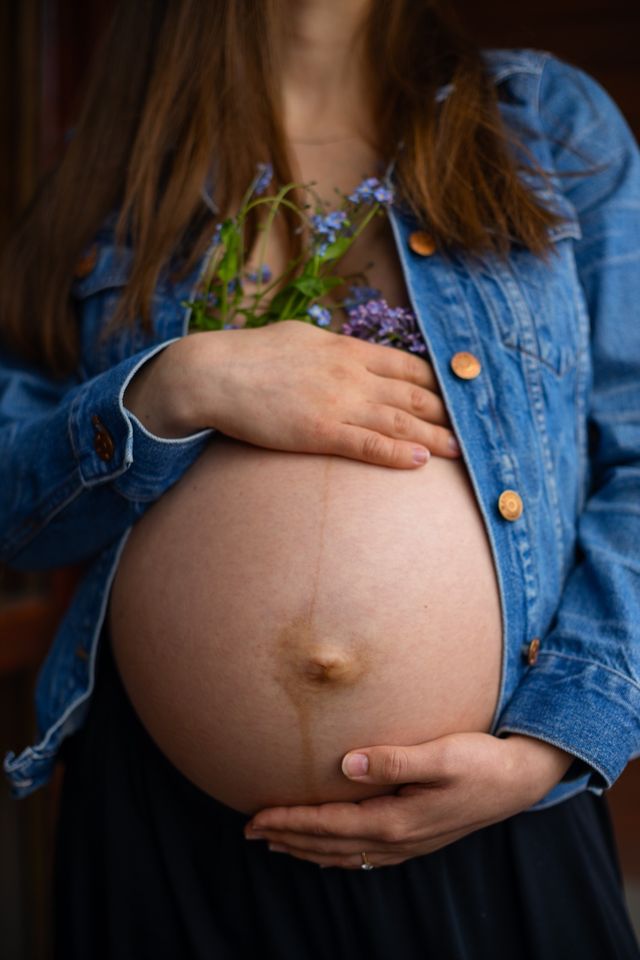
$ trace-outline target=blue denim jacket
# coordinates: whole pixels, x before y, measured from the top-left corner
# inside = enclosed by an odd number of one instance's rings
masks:
[[[499,90],[502,114],[545,168],[561,173],[597,166],[587,177],[554,176],[552,191],[533,178],[532,185],[564,218],[551,232],[554,252],[549,265],[519,246],[506,264],[495,257],[422,257],[411,250],[407,239],[417,225],[399,206],[389,214],[405,279],[489,535],[500,587],[504,634],[501,686],[492,733],[521,732],[559,746],[577,758],[565,777],[535,808],[541,808],[587,788],[602,793],[640,750],[640,193],[640,151],[616,104],[593,78],[548,53],[534,50],[487,50],[484,55]],[[154,333],[121,331],[100,347],[95,340],[128,278],[131,254],[117,255],[109,222],[91,245],[96,264],[74,284],[82,341],[80,366],[65,383],[55,382],[4,353],[0,371],[0,462],[3,466],[0,511],[0,560],[17,569],[40,569],[83,562],[86,568],[38,676],[36,695],[37,743],[5,757],[3,766],[15,796],[26,796],[49,779],[61,741],[81,726],[92,694],[97,653],[110,587],[130,527],[192,464],[216,431],[204,430],[184,439],[155,438],[123,405],[123,392],[136,371],[153,355],[188,332],[188,314],[181,303],[191,295],[202,266],[181,284],[163,272],[153,300]],[[476,379],[460,379],[449,361],[457,352],[470,352],[482,362]],[[507,519],[497,506],[504,490],[517,491],[524,507],[518,519]],[[103,460],[98,436],[106,430],[113,444],[112,458]],[[532,654],[534,637],[541,642],[537,659]]]

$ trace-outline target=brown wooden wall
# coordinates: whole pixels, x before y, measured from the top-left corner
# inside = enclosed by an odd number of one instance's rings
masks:
[[[455,6],[484,46],[528,47],[547,50],[592,73],[605,87],[619,104],[636,133],[640,137],[640,2],[636,0],[542,0],[524,5],[503,0],[486,0],[482,3],[472,0],[455,0]]]

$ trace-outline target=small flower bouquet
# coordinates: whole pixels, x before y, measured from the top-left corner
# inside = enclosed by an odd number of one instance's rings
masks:
[[[340,276],[336,271],[340,260],[371,220],[393,201],[393,189],[376,178],[366,178],[350,195],[343,195],[338,209],[325,213],[318,201],[315,213],[309,215],[310,203],[301,209],[288,196],[297,186],[313,195],[312,185],[287,184],[273,194],[265,194],[274,176],[270,164],[260,164],[255,177],[245,194],[236,215],[218,224],[203,274],[200,296],[184,304],[191,309],[190,330],[215,330],[262,326],[282,320],[295,319],[322,327],[330,326],[334,309],[344,309],[348,318],[337,332],[425,355],[426,348],[412,311],[389,306],[377,290],[366,285],[366,280],[349,286],[349,296],[341,302],[333,301],[327,306],[326,297],[333,289],[344,285],[355,278]],[[276,278],[264,261],[268,237],[278,211],[283,206],[292,209],[301,220],[300,231],[306,228],[310,241],[300,257],[289,262],[282,275]],[[258,268],[250,272],[245,265],[244,225],[249,212],[261,204],[268,208],[258,243],[259,259]],[[246,294],[246,281],[255,286],[254,292]]]

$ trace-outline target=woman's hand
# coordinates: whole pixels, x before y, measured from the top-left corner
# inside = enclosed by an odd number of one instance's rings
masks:
[[[343,760],[343,771],[347,774],[348,762],[356,756],[368,757],[368,773],[359,776],[348,773],[349,778],[361,783],[402,785],[395,794],[381,796],[355,803],[329,803],[317,806],[277,807],[258,812],[244,830],[247,838],[266,838],[272,849],[325,866],[360,869],[363,850],[374,867],[388,866],[432,852],[476,830],[523,811],[543,797],[561,779],[574,758],[566,752],[543,741],[516,734],[501,739],[485,733],[452,734],[429,742],[409,747],[378,746],[349,752]]]
[[[234,438],[263,447],[286,451],[339,455],[376,464],[401,468],[417,467],[431,454],[452,458],[459,456],[431,366],[424,360],[410,353],[326,331],[300,321],[283,321],[260,328],[195,333],[174,342],[143,366],[126,390],[125,403],[149,427],[183,435],[211,426]]]

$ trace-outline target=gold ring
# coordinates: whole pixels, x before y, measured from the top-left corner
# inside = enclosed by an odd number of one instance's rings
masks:
[[[369,862],[366,852],[361,852],[361,858],[362,862],[360,868],[360,869],[369,871],[374,869],[374,865]]]

